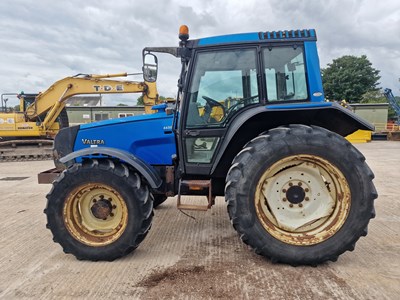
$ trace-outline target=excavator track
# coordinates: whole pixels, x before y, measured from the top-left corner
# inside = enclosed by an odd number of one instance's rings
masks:
[[[52,158],[53,140],[44,139],[38,140],[37,139],[27,140],[16,140],[0,141],[0,162],[19,161],[45,160],[51,160]]]

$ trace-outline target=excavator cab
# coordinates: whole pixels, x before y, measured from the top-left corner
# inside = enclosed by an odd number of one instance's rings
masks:
[[[21,106],[20,104],[20,111],[25,111],[27,107],[31,105],[35,101],[36,97],[39,94],[26,94],[23,92],[16,96],[20,99]]]

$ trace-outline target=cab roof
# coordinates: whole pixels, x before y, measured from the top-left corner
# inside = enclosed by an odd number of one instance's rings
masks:
[[[262,42],[262,41],[269,42],[280,42],[293,40],[294,41],[317,41],[315,29],[298,29],[296,30],[268,31],[264,32],[242,33],[217,36],[203,38],[196,40],[192,40],[193,44],[200,46],[207,46],[223,44],[237,43],[241,43]]]

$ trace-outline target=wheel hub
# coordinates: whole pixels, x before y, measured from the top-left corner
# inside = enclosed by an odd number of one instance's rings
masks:
[[[305,192],[303,188],[299,186],[291,186],[287,191],[286,193],[286,197],[289,202],[293,204],[298,204],[302,202],[305,198],[306,193]]]
[[[97,218],[99,219],[106,220],[112,213],[112,206],[110,201],[108,200],[102,199],[97,201],[95,198],[94,202],[96,202],[92,205],[91,210],[92,214]]]

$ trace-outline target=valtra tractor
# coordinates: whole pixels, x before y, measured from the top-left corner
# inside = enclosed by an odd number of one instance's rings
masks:
[[[176,196],[178,210],[208,210],[215,202],[217,196],[225,197],[229,216],[242,241],[250,246],[255,252],[272,260],[293,265],[316,265],[325,261],[334,261],[347,250],[353,250],[358,239],[366,235],[369,221],[375,216],[374,203],[377,194],[372,181],[374,175],[367,165],[364,156],[346,140],[345,136],[359,129],[373,130],[373,126],[338,104],[325,101],[316,44],[316,30],[269,31],[219,36],[190,40],[186,26],[181,26],[179,47],[148,47],[143,50],[144,85],[156,82],[158,63],[155,53],[168,53],[180,59],[182,64],[178,85],[176,106],[172,107],[164,104],[153,107],[158,113],[81,125],[62,129],[55,138],[54,153],[57,170],[38,175],[41,181],[53,181],[53,186],[47,197],[47,226],[64,251],[84,260],[113,260],[132,252],[145,238],[152,224],[153,208],[163,202],[167,197]],[[196,205],[185,203],[183,195],[204,195],[205,203]]]

